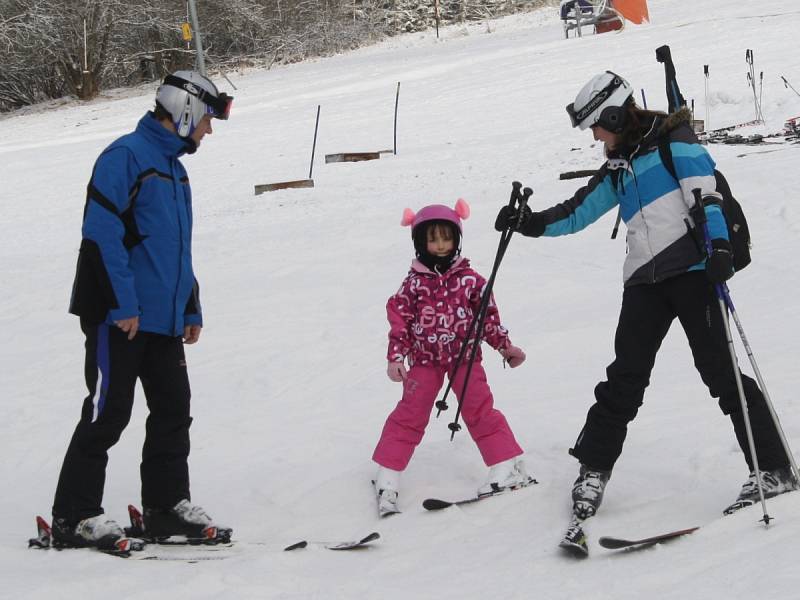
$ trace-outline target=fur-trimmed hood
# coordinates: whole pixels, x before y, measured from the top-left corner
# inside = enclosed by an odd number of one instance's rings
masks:
[[[664,135],[672,131],[683,124],[691,125],[692,119],[692,112],[688,107],[684,107],[666,116],[663,122],[658,129],[658,135]]]

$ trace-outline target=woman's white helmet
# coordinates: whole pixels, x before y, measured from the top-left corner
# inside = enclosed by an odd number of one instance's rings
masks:
[[[171,75],[168,75],[158,89],[156,95],[156,103],[169,114],[179,136],[185,138],[191,136],[197,126],[204,115],[208,114],[215,118],[228,119],[232,98],[225,93],[221,94],[211,80],[195,71],[177,71]]]
[[[622,77],[610,71],[606,71],[593,77],[580,91],[573,102],[566,107],[574,127],[578,127],[582,130],[597,125],[613,133],[619,133],[624,127],[626,105],[632,101],[633,89],[629,83]]]

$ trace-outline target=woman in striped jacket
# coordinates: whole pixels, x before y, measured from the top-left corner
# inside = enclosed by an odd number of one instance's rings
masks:
[[[607,160],[591,180],[570,199],[542,211],[501,209],[496,225],[500,229],[519,225],[519,231],[529,237],[554,237],[578,232],[616,207],[627,228],[627,254],[623,271],[624,291],[615,340],[615,360],[607,367],[607,379],[597,384],[585,424],[569,453],[581,461],[580,471],[572,492],[573,510],[580,519],[592,516],[601,503],[605,485],[622,450],[628,427],[642,403],[658,349],[676,317],[686,333],[696,366],[712,397],[718,398],[722,412],[729,416],[751,474],[736,501],[726,512],[758,501],[754,466],[748,447],[746,427],[722,318],[714,286],[734,275],[732,251],[716,185],[714,161],[692,132],[688,109],[670,115],[641,109],[634,104],[632,86],[620,76],[607,70],[591,79],[567,108],[574,127],[591,128],[595,140],[605,143]],[[764,493],[772,495],[796,488],[786,455],[760,389],[752,378],[742,376]],[[706,221],[713,251],[707,257],[700,223]],[[693,190],[699,188],[704,202],[697,206]],[[673,165],[664,164],[668,154]]]

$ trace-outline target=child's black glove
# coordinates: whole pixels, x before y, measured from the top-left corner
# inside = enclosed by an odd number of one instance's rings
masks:
[[[725,282],[733,276],[734,272],[732,248],[730,242],[722,238],[718,238],[711,241],[712,251],[706,262],[705,269],[708,280],[716,285]]]

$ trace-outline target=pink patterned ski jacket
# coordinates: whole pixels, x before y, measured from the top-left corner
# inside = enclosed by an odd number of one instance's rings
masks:
[[[407,356],[409,365],[439,365],[447,368],[455,363],[473,317],[477,314],[486,280],[470,267],[469,260],[460,256],[443,275],[433,272],[416,259],[412,261],[411,269],[397,293],[387,301],[387,315],[390,326],[387,359],[392,362],[402,362]],[[498,351],[511,345],[507,331],[501,324],[498,310],[492,296],[485,318],[483,340]],[[475,360],[481,360],[480,348]]]

